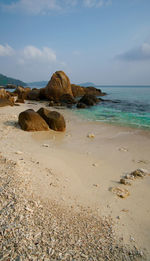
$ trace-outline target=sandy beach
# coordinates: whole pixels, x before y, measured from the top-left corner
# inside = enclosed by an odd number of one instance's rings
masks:
[[[59,259],[55,256],[50,259],[46,259],[47,257],[21,259],[14,259],[12,260],[150,260],[150,206],[149,202],[150,194],[150,175],[140,178],[131,181],[131,186],[119,184],[120,179],[125,175],[139,168],[146,169],[150,174],[150,132],[142,130],[109,125],[98,122],[91,122],[76,116],[73,110],[65,109],[60,109],[49,108],[52,110],[57,110],[63,114],[65,118],[67,127],[65,132],[62,133],[53,131],[43,132],[26,132],[20,129],[18,122],[18,117],[19,113],[29,108],[36,110],[46,105],[46,103],[38,102],[27,102],[15,107],[4,107],[0,109],[0,151],[3,162],[1,165],[1,173],[4,173],[7,165],[11,164],[17,168],[17,172],[21,180],[21,194],[25,193],[27,198],[32,196],[33,200],[45,205],[53,205],[52,210],[55,205],[64,210],[60,213],[78,213],[82,210],[86,217],[82,216],[83,220],[80,218],[81,223],[88,219],[87,224],[94,222],[94,218],[99,217],[104,221],[106,218],[111,220],[113,229],[117,239],[125,246],[127,245],[132,249],[137,249],[138,254],[127,255],[127,250],[124,248],[125,253],[123,257],[123,250],[115,250],[112,256],[104,251],[103,255],[98,257],[98,248],[95,252],[95,258],[91,250],[89,256],[86,252],[74,258],[63,256],[62,251]],[[120,198],[110,190],[114,187],[118,187],[129,190],[130,195],[126,198]],[[18,186],[15,181],[17,176],[14,176],[13,185]],[[107,237],[109,237],[108,228],[106,225]],[[66,221],[70,220],[67,214]],[[10,260],[3,257],[2,260]],[[99,230],[95,228],[95,233]],[[41,215],[41,209],[38,214]]]

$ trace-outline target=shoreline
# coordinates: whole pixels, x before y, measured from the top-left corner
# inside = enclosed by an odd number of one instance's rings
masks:
[[[37,110],[45,104],[36,102],[32,104],[25,103],[13,108],[9,107],[2,108],[0,112],[1,117],[0,122],[0,136],[1,154],[10,159],[16,161],[23,172],[23,178],[29,180],[33,194],[38,196],[45,201],[49,199],[54,200],[62,205],[75,207],[79,206],[94,209],[98,212],[100,216],[111,216],[115,223],[114,227],[118,237],[123,237],[124,244],[134,244],[141,248],[146,248],[146,251],[150,257],[149,250],[150,240],[149,233],[150,229],[149,220],[150,216],[149,201],[150,191],[149,193],[150,177],[146,177],[135,181],[130,187],[121,185],[121,187],[129,189],[130,193],[129,197],[125,199],[121,199],[109,191],[110,187],[119,186],[119,179],[127,172],[129,173],[138,168],[144,168],[150,170],[150,162],[149,158],[150,152],[150,142],[149,138],[150,134],[146,131],[129,128],[112,126],[108,124],[95,123],[80,119],[71,111],[59,109],[66,119],[67,128],[65,133],[57,133],[53,131],[36,133],[23,132],[17,125],[18,113],[28,108],[33,108]],[[93,133],[95,137],[91,138],[86,137],[89,133]],[[49,109],[55,110],[54,107]]]

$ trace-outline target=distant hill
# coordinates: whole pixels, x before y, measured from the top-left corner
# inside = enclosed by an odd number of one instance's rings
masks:
[[[24,86],[28,85],[26,83],[17,79],[11,78],[6,76],[2,74],[0,74],[0,86],[6,86],[8,84],[19,85]]]
[[[38,82],[29,82],[28,85],[30,87],[45,87],[47,85],[48,81],[40,81]]]
[[[88,86],[92,87],[90,86],[95,87],[97,86],[93,83],[91,82],[84,82],[86,83],[77,84],[84,87],[90,87]]]

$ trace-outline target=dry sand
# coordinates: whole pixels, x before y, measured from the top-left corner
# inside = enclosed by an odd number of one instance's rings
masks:
[[[23,184],[28,184],[30,188],[29,190],[31,195],[46,204],[50,201],[66,209],[71,209],[77,213],[84,209],[102,218],[110,216],[113,218],[114,228],[118,238],[122,238],[122,242],[138,249],[143,249],[147,256],[146,260],[150,260],[150,206],[149,202],[150,196],[150,176],[146,176],[133,181],[131,186],[123,185],[119,184],[120,178],[126,174],[131,172],[138,168],[143,168],[150,171],[150,132],[122,127],[118,127],[100,123],[95,123],[76,117],[73,111],[65,109],[58,110],[64,114],[67,125],[66,133],[57,133],[53,131],[45,132],[25,132],[21,130],[17,122],[19,113],[28,108],[32,108],[36,110],[46,104],[40,103],[36,103],[30,104],[26,103],[16,107],[9,107],[1,108],[0,113],[0,151],[3,157],[13,161],[18,166]],[[109,259],[98,256],[90,255],[85,257],[79,256],[75,260],[114,260],[138,260],[138,256],[134,259],[121,256],[117,251],[118,258],[115,259],[115,250],[114,253],[114,259],[109,254]],[[118,186],[129,190],[130,196],[124,199],[120,198],[111,192],[109,188]],[[94,138],[87,138],[88,134],[94,134]],[[59,260],[74,260],[60,258]],[[49,259],[34,259],[37,260],[47,260]],[[49,260],[58,260],[55,258]],[[143,255],[142,259],[145,260]]]

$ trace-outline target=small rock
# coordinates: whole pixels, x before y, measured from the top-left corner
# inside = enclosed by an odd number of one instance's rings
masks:
[[[138,169],[132,172],[131,173],[130,175],[136,178],[137,177],[141,177],[142,178],[148,174],[148,171],[144,169]]]
[[[118,187],[113,187],[115,188],[111,188],[111,191],[119,197],[121,198],[125,198],[129,196],[130,194],[128,190],[126,189],[125,189]]]
[[[95,138],[95,135],[92,133],[90,133],[86,136],[89,138]]]
[[[21,155],[23,153],[20,151],[16,151],[15,154]]]
[[[44,144],[41,146],[45,147],[49,147],[49,145],[48,144]]]
[[[99,165],[97,163],[93,163],[92,166],[97,167]]]
[[[131,182],[127,181],[125,178],[121,178],[120,181],[121,184],[127,185],[131,185]]]
[[[93,184],[93,186],[98,187],[98,184]]]
[[[127,152],[129,150],[127,148],[123,147],[118,149],[120,150],[119,151]]]

